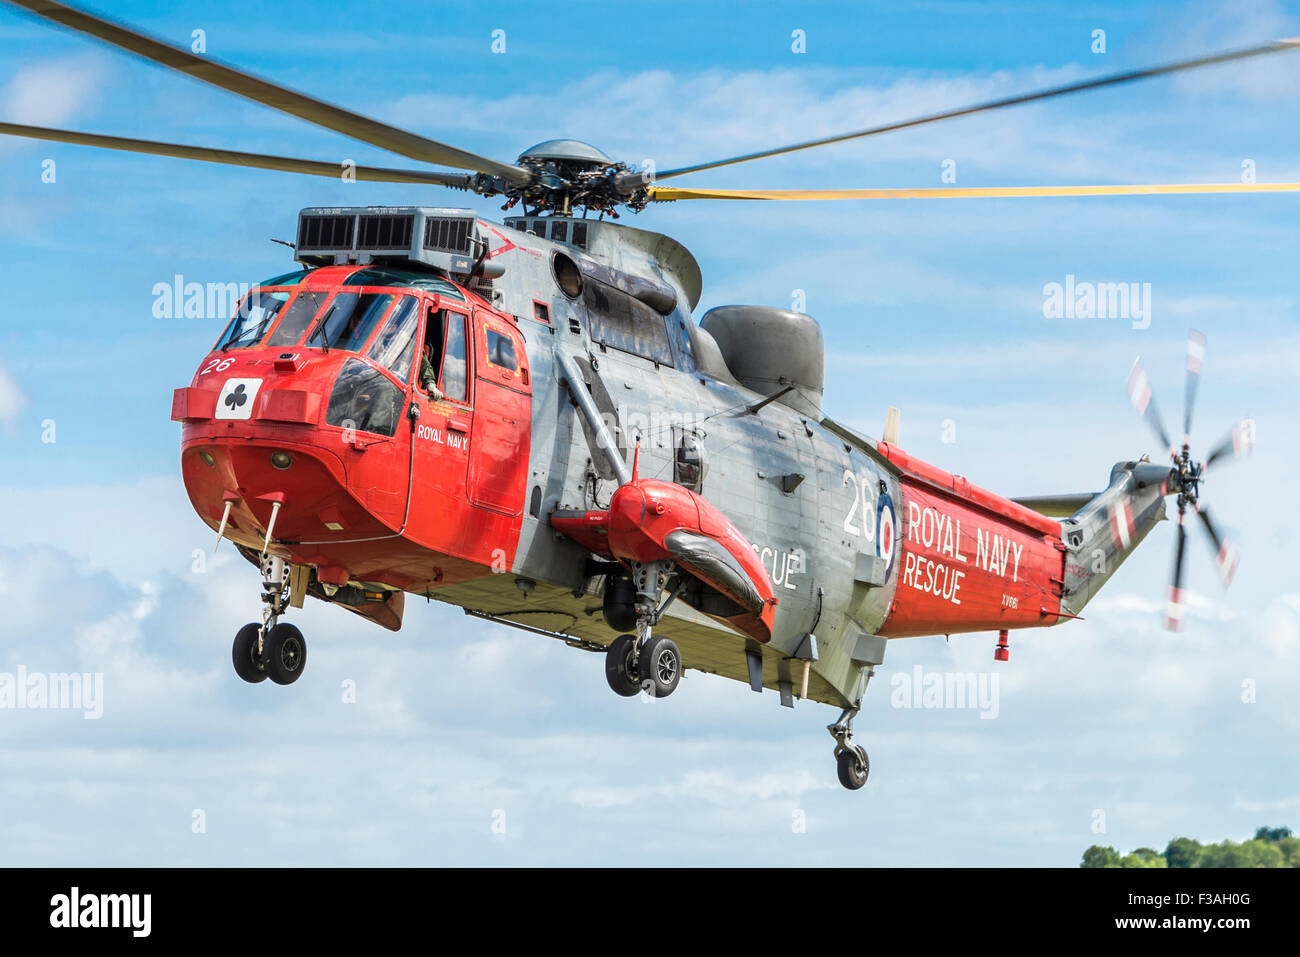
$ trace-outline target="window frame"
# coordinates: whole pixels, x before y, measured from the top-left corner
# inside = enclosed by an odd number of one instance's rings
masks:
[[[469,311],[461,311],[459,303],[446,303],[435,295],[424,300],[418,335],[418,349],[412,372],[412,387],[429,403],[448,402],[469,410],[473,408],[474,351],[470,346],[474,333]],[[464,322],[465,335],[466,395],[464,399],[448,397],[444,391],[442,399],[436,399],[420,384],[418,368],[427,334],[427,325],[431,312],[461,317]],[[444,318],[442,340],[442,358],[439,365],[437,383],[439,391],[443,391],[443,378],[451,323]]]

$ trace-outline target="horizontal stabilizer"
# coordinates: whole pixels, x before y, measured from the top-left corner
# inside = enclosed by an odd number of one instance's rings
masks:
[[[1099,493],[1075,493],[1058,495],[1020,497],[1011,499],[1017,503],[1051,518],[1066,518],[1073,515]]]

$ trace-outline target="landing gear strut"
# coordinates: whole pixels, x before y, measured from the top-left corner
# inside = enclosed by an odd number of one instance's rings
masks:
[[[828,726],[828,731],[836,741],[835,754],[839,779],[842,785],[849,790],[857,790],[864,786],[868,778],[870,767],[867,753],[863,748],[852,743],[852,723],[859,710],[856,706],[843,710],[836,722]]]
[[[642,691],[656,698],[669,696],[676,688],[683,670],[681,655],[677,645],[669,637],[653,635],[653,629],[676,594],[659,604],[672,566],[668,561],[656,561],[647,563],[633,563],[633,581],[635,589],[636,634],[622,635],[609,645],[606,654],[606,676],[611,689],[622,696],[631,697]]]
[[[285,685],[295,682],[305,667],[307,650],[304,636],[295,625],[277,621],[290,601],[289,566],[280,558],[269,555],[262,559],[263,589],[262,600],[264,604],[262,624],[252,623],[243,626],[236,635],[232,650],[234,668],[239,677],[250,683],[258,683],[269,677],[274,683]]]

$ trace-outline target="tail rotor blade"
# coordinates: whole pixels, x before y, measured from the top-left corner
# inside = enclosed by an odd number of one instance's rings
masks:
[[[1174,555],[1174,561],[1171,584],[1167,601],[1164,624],[1166,629],[1172,631],[1182,631],[1184,626],[1185,606],[1182,586],[1186,533],[1184,521],[1184,513],[1180,510],[1178,529]]]
[[[1197,505],[1197,513],[1211,544],[1215,562],[1221,582],[1225,588],[1231,584],[1239,562],[1239,555],[1233,543],[1227,538],[1220,535],[1209,514],[1208,508]]]
[[[1206,350],[1206,337],[1196,330],[1190,330],[1187,343],[1187,366],[1184,405],[1184,443],[1189,443],[1194,406]]]
[[[1169,439],[1152,392],[1149,381],[1139,357],[1135,361],[1130,373],[1127,386],[1130,399],[1134,407],[1147,422],[1168,452],[1173,455],[1174,449]]]
[[[1211,451],[1205,462],[1206,468],[1230,455],[1233,459],[1239,459],[1249,455],[1255,445],[1255,421],[1250,418],[1243,418],[1230,431]]]

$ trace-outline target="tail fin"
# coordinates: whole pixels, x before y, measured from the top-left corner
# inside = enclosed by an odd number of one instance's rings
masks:
[[[1165,497],[1169,490],[1171,470],[1167,465],[1131,461],[1117,463],[1112,469],[1108,488],[1089,499],[1072,515],[1062,521],[1062,539],[1067,549],[1064,585],[1061,601],[1062,611],[1077,616],[1116,570],[1158,522],[1166,518]]]

